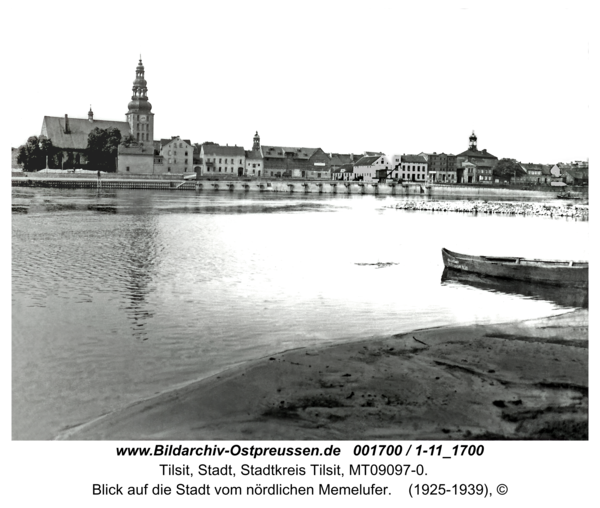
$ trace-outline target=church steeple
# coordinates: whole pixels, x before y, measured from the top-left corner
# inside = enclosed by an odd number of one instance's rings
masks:
[[[90,109],[88,113],[88,120],[91,122],[93,122],[93,114],[92,107],[90,104]]]
[[[259,137],[257,130],[256,133],[253,139],[253,151],[259,151],[260,149],[260,135]]]
[[[472,150],[477,151],[477,137],[473,131],[471,136],[469,138],[469,150]]]
[[[130,132],[138,142],[153,142],[153,119],[152,106],[147,97],[147,83],[145,79],[145,69],[140,55],[139,63],[136,68],[136,74],[132,89],[133,94],[128,105],[128,111],[126,114],[127,120],[130,126]]]

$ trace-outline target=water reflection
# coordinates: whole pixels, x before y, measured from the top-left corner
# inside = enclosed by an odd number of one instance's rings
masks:
[[[157,235],[156,218],[152,216],[138,217],[140,223],[133,227],[122,240],[124,261],[121,266],[123,266],[123,298],[126,300],[124,304],[125,313],[131,325],[132,335],[136,340],[147,340],[147,325],[150,319],[154,317],[154,312],[148,304],[148,297],[153,291],[152,284],[158,250],[156,237]]]
[[[445,268],[442,275],[442,285],[456,284],[468,286],[495,293],[500,293],[525,297],[529,299],[549,301],[564,307],[575,307],[588,308],[588,289],[555,286],[538,283],[489,277],[467,272]]]

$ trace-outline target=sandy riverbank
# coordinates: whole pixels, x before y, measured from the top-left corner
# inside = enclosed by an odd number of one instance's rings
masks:
[[[436,328],[411,332],[382,339],[349,343],[323,348],[293,350],[255,361],[205,380],[137,404],[67,432],[62,439],[171,439],[175,440],[252,439],[258,440],[363,439],[588,439],[588,310],[580,310],[558,316],[516,323]]]

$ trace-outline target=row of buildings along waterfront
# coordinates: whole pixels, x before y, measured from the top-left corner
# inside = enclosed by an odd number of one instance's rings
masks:
[[[93,129],[114,127],[120,131],[123,138],[128,137],[129,143],[119,145],[116,169],[117,173],[142,174],[197,174],[203,177],[222,178],[240,177],[255,178],[280,178],[353,181],[360,180],[370,182],[390,180],[422,183],[471,184],[489,185],[503,182],[493,176],[499,158],[484,149],[478,149],[475,131],[470,135],[467,149],[456,155],[432,152],[387,155],[381,152],[365,152],[360,154],[327,152],[321,148],[263,145],[257,131],[253,137],[251,150],[247,150],[240,146],[223,145],[213,142],[195,143],[179,136],[158,140],[154,140],[155,118],[149,99],[144,66],[140,57],[136,71],[125,121],[98,120],[90,107],[87,118],[54,117],[44,116],[41,135],[50,139],[59,152],[60,167],[64,169],[87,166],[86,152],[88,137]],[[535,184],[547,184],[559,177],[570,177],[573,183],[587,177],[587,164],[577,163],[568,166],[532,164],[521,164],[518,176],[515,171],[513,182]]]

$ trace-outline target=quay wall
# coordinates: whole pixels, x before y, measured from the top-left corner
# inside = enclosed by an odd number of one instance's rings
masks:
[[[80,188],[133,189],[162,189],[222,192],[279,192],[299,194],[313,193],[338,195],[359,194],[407,196],[428,196],[433,197],[458,196],[494,198],[509,197],[546,198],[561,191],[557,188],[538,190],[456,185],[405,183],[377,183],[359,182],[255,179],[251,180],[236,179],[232,180],[182,180],[180,175],[120,175],[104,174],[98,183],[96,175],[84,174],[59,174],[13,173],[12,186]]]

